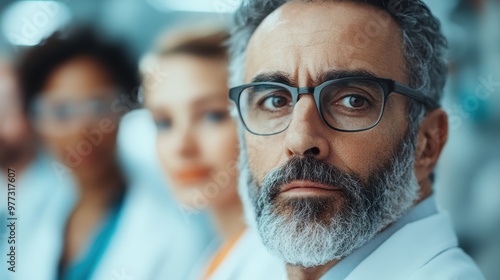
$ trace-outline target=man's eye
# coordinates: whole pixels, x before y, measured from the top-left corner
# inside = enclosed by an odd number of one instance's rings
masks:
[[[159,131],[166,130],[170,129],[172,125],[171,121],[170,120],[162,119],[158,119],[160,120],[155,120],[155,124],[156,126]]]
[[[261,106],[262,106],[267,109],[272,110],[278,109],[287,106],[290,102],[286,97],[278,95],[272,95],[265,98],[265,99],[260,102]]]
[[[368,100],[365,98],[361,96],[357,95],[348,95],[339,100],[339,103],[344,106],[351,109],[359,109],[364,107],[369,104]]]

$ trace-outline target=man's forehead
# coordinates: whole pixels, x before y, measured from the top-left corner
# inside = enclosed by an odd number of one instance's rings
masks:
[[[320,3],[290,2],[285,4],[266,17],[257,29],[250,40],[247,51],[247,58],[245,79],[248,81],[261,72],[284,71],[300,80],[301,71],[305,69],[307,73],[320,75],[324,72],[333,69],[364,69],[382,76],[398,80],[402,77],[391,77],[390,70],[396,66],[398,73],[403,63],[401,36],[397,23],[385,12],[375,7],[365,4],[350,2],[329,1]]]
[[[375,12],[382,12],[373,6],[366,4],[348,1],[290,1],[280,6],[266,17],[258,27],[254,35],[260,32],[268,33],[278,30],[282,31],[286,28],[290,28],[291,34],[295,33],[300,36],[301,29],[314,29],[318,32],[323,32],[332,31],[331,28],[344,28],[354,23],[359,19],[365,19]]]

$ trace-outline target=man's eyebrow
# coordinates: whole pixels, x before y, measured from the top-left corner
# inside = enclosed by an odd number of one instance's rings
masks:
[[[318,84],[320,84],[330,80],[340,79],[342,78],[351,77],[372,78],[377,77],[374,73],[368,70],[362,69],[356,69],[354,70],[330,70],[323,73],[322,73],[317,81],[314,81]]]
[[[365,69],[343,70],[337,69],[332,69],[324,72],[320,74],[318,78],[315,79],[316,86],[326,81],[349,77],[358,77],[371,78],[378,77],[374,73],[370,71]],[[261,82],[275,82],[285,84],[291,86],[296,86],[295,80],[290,77],[290,75],[285,72],[281,71],[275,71],[277,72],[262,73],[256,76],[252,79],[252,83]]]
[[[262,73],[256,76],[252,79],[252,83],[261,82],[275,82],[284,84],[288,85],[292,85],[293,83],[292,78],[291,80],[290,75],[284,72],[280,71],[275,71],[277,72]]]

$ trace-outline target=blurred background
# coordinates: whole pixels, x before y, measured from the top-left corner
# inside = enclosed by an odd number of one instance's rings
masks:
[[[459,235],[461,246],[476,260],[488,279],[500,279],[500,57],[500,0],[457,0],[435,1],[427,0],[428,5],[441,21],[443,30],[449,41],[450,74],[446,88],[444,106],[450,116],[450,138],[436,172],[435,189],[440,207],[450,212]],[[89,23],[106,34],[122,39],[136,61],[151,48],[160,33],[196,21],[208,19],[226,25],[230,24],[231,14],[239,4],[239,0],[103,0],[18,1],[0,0],[0,50],[3,55],[14,57],[27,48],[36,44],[60,27],[73,22]],[[125,166],[131,170],[135,170],[152,181],[158,192],[167,192],[158,164],[155,147],[155,128],[148,113],[141,109],[129,113],[122,119],[118,139],[119,152]]]

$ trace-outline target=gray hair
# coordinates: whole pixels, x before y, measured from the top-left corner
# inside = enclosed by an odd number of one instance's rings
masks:
[[[433,16],[428,7],[420,0],[343,0],[352,2],[365,3],[379,8],[389,13],[395,21],[399,24],[402,34],[404,49],[404,57],[405,61],[404,70],[409,81],[409,86],[420,90],[437,104],[441,101],[447,74],[447,63],[445,57],[445,53],[447,49],[447,42],[441,31],[439,20]],[[253,33],[264,19],[271,13],[282,5],[295,0],[244,0],[235,15],[235,26],[230,41],[230,54],[231,58],[230,67],[230,85],[234,86],[243,83],[243,67],[245,60],[247,45]],[[408,117],[410,134],[414,139],[418,133],[418,129],[426,111],[422,104],[410,99],[408,106]],[[313,2],[312,0],[296,0],[294,1]],[[341,0],[329,0],[333,1],[343,1]]]

